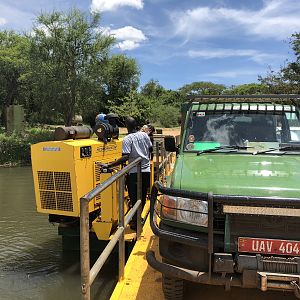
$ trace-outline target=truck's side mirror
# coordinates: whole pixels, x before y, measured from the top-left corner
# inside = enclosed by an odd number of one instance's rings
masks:
[[[165,136],[164,139],[165,150],[169,152],[173,152],[177,151],[177,146],[176,148],[175,140],[174,136]]]

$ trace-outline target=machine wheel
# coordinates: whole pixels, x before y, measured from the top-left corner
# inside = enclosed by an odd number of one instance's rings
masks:
[[[184,289],[184,280],[167,276],[163,274],[162,277],[162,286],[165,298],[165,299],[172,300],[181,300],[183,299]]]

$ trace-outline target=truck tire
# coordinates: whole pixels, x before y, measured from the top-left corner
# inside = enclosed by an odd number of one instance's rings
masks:
[[[167,275],[162,275],[162,286],[165,298],[165,299],[170,300],[181,300],[183,299],[184,289],[184,280],[176,278],[165,276]]]

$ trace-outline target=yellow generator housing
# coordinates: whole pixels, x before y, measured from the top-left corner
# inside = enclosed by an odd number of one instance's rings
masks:
[[[76,217],[80,217],[80,198],[109,177],[113,173],[102,173],[100,163],[107,163],[115,160],[122,156],[122,141],[117,139],[107,143],[91,139],[81,139],[77,140],[68,140],[43,142],[32,145],[31,150],[32,167],[33,173],[37,211],[42,213],[65,216]],[[118,216],[117,183],[112,185],[90,202],[89,209],[90,213],[95,211],[99,211],[97,219],[93,223],[93,227],[99,239],[108,239],[113,225],[117,222]]]

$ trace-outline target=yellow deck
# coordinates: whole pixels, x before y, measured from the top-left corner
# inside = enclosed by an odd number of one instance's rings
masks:
[[[136,242],[136,243],[126,264],[124,280],[118,282],[110,299],[120,299],[129,300],[138,299],[142,300],[153,299],[157,300],[164,299],[161,284],[161,274],[150,267],[147,262],[145,256],[147,251],[151,249],[156,252],[156,257],[159,257],[158,244],[158,238],[153,233],[151,229],[148,217],[143,227],[143,231],[140,240]]]

